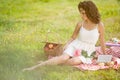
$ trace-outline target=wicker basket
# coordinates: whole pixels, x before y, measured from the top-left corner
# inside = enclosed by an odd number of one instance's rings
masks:
[[[53,33],[48,30],[48,32],[46,36],[46,41],[43,43],[45,43],[44,48],[44,52],[45,52],[47,56],[57,56],[62,54],[63,50],[63,44],[60,43],[61,38],[60,40],[59,38],[57,43],[55,42],[50,42],[48,41],[48,37],[50,34],[54,34],[55,33]],[[60,35],[56,34],[55,35],[55,37],[58,37]]]
[[[44,51],[45,52],[47,56],[57,56],[62,54],[63,50],[63,44],[55,43],[49,42],[45,42]]]

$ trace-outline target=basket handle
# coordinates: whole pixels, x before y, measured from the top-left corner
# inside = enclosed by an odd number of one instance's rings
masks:
[[[54,33],[49,30],[47,31],[46,40],[44,41],[49,42],[48,39],[48,34],[52,34]],[[59,38],[57,38],[59,44],[61,44],[60,39],[61,41],[60,36],[57,32],[55,36],[57,36],[55,37],[59,36]]]

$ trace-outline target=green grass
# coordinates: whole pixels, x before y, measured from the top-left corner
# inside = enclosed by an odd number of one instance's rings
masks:
[[[81,71],[72,67],[68,66],[47,66],[39,68],[33,71],[27,72],[22,72],[22,69],[36,64],[40,60],[46,60],[47,58],[43,50],[44,44],[45,43],[41,43],[42,41],[59,42],[64,44],[70,37],[71,36],[75,26],[77,22],[82,20],[81,19],[78,10],[77,11],[77,6],[80,0],[56,0],[58,1],[52,0],[0,0],[0,80],[120,80],[120,72],[119,70],[115,70],[109,69],[110,70],[89,71]],[[105,39],[108,40],[113,37],[116,37],[120,39],[120,5],[119,7],[120,1],[118,0],[93,0],[97,5],[99,9],[102,16],[102,20],[105,25]]]

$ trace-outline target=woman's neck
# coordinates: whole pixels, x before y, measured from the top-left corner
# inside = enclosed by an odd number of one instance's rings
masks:
[[[93,22],[89,20],[85,20],[85,23],[88,24],[96,24],[94,23]]]
[[[95,28],[96,24],[92,22],[89,20],[85,20],[84,23],[84,28],[89,29],[87,30],[91,30]]]

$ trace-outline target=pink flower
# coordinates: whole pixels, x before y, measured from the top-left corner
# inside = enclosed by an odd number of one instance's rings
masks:
[[[81,55],[81,51],[83,51],[81,49],[77,49],[74,53],[75,58],[76,57]]]

